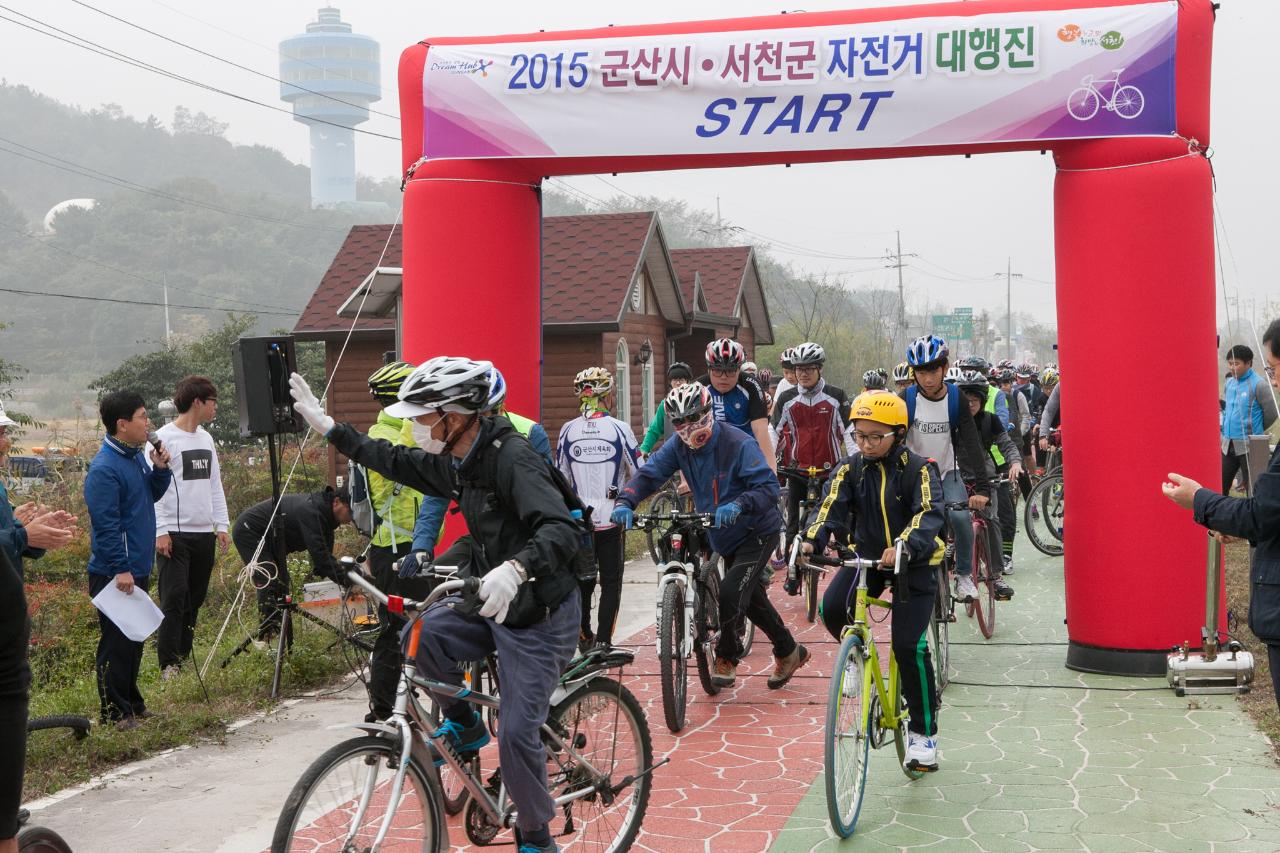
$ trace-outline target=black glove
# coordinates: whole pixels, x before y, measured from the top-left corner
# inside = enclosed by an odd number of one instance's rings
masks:
[[[407,555],[399,561],[398,576],[402,579],[408,579],[416,577],[432,566],[434,560],[433,553],[428,550],[416,550]]]

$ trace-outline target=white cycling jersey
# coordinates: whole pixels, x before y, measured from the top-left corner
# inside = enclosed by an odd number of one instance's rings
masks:
[[[614,487],[621,488],[638,467],[639,447],[631,426],[604,413],[593,417],[581,416],[567,423],[561,428],[557,444],[557,465],[566,476],[583,502],[591,507],[594,526],[599,529],[613,526],[609,521],[615,502],[609,495]]]

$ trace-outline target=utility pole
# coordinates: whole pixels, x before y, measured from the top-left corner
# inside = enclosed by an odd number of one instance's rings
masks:
[[[162,272],[162,280],[164,296],[165,343],[167,348],[170,344],[171,340],[168,292],[167,287],[167,273]]]
[[[897,327],[894,339],[895,348],[900,352],[905,348],[905,333],[906,329],[905,310],[905,292],[903,274],[904,264],[902,260],[906,257],[917,257],[915,253],[902,254],[900,229],[896,233],[896,253],[886,250],[885,259],[894,261],[886,265],[886,268],[896,268],[898,273],[898,310]]]
[[[1011,258],[1009,256],[1005,273],[1007,289],[1006,298],[1007,326],[1006,336],[1007,342],[1007,355],[1008,359],[1014,359],[1014,338],[1013,333],[1014,323],[1011,305],[1011,283],[1013,278],[1023,278],[1022,274],[1012,272],[1011,263]],[[1003,274],[995,273],[997,277]]]

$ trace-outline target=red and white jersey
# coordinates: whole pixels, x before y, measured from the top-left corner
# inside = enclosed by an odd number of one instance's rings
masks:
[[[828,464],[833,467],[839,459],[853,454],[854,450],[848,431],[849,402],[844,391],[821,380],[812,389],[806,390],[797,385],[780,394],[775,403],[770,431],[781,463],[788,466],[820,468]]]

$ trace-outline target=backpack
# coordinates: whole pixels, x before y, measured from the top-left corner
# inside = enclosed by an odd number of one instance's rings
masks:
[[[960,406],[960,391],[956,385],[948,383],[946,387],[948,396],[948,413],[951,429],[955,430],[959,422]],[[915,417],[916,400],[919,389],[919,385],[912,385],[906,391],[904,397],[908,412],[908,427],[914,423]]]
[[[366,467],[348,458],[348,485],[351,501],[352,523],[362,535],[371,538],[377,533],[383,522],[382,514],[388,512],[404,487],[401,483],[394,483],[392,493],[381,510],[374,506]]]

